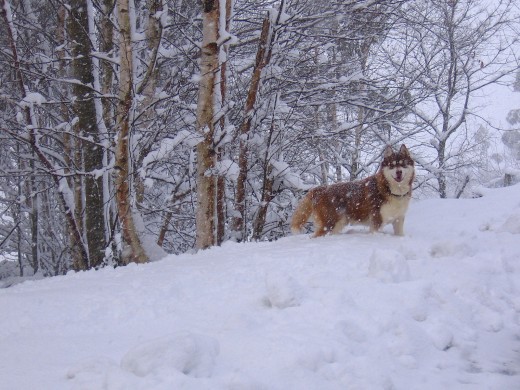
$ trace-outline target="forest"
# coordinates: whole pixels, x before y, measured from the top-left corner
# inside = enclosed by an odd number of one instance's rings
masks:
[[[520,91],[519,57],[520,6],[512,0],[0,0],[0,279],[8,276],[59,275],[74,271],[149,262],[165,256],[217,246],[226,241],[273,241],[288,234],[292,210],[305,191],[313,186],[360,179],[377,171],[384,146],[406,144],[413,154],[417,170],[414,197],[471,198],[474,185],[503,186],[520,178],[520,107],[509,112],[507,130],[489,121],[483,113],[481,98],[496,84]]]

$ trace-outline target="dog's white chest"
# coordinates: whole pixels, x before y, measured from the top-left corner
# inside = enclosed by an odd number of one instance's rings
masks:
[[[380,210],[383,224],[386,224],[394,221],[404,216],[407,210],[410,198],[408,197],[395,197],[391,196],[389,201],[382,205]]]

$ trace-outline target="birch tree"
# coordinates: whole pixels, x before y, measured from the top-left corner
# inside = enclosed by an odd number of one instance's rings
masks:
[[[197,146],[197,199],[196,222],[197,227],[196,248],[205,249],[215,244],[216,230],[216,180],[213,171],[216,165],[216,153],[214,141],[215,129],[215,107],[218,90],[217,85],[217,75],[219,71],[219,26],[220,0],[204,0],[202,4],[202,28],[203,32],[200,63],[200,77],[197,110],[197,130],[201,139]]]
[[[130,155],[131,119],[132,110],[134,102],[133,96],[134,92],[133,61],[132,36],[132,26],[130,14],[134,10],[130,8],[133,0],[117,0],[119,32],[120,36],[119,43],[119,58],[120,62],[119,81],[119,101],[117,109],[117,124],[118,128],[115,155],[115,165],[116,173],[115,184],[118,215],[121,226],[123,241],[122,262],[126,264],[133,262],[140,263],[147,262],[148,258],[142,245],[137,228],[134,215],[135,206],[131,183],[132,177]]]

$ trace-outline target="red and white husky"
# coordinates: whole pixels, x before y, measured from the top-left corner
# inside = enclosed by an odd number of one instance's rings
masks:
[[[404,235],[403,228],[405,216],[411,197],[413,180],[415,175],[414,162],[404,143],[396,153],[389,145],[385,149],[382,162],[378,172],[374,175],[358,181],[339,183],[327,186],[321,186],[311,189],[298,205],[293,215],[291,226],[293,233],[299,233],[306,222],[312,217],[315,225],[315,238],[329,233],[339,233],[346,225],[353,224],[369,225],[371,233],[377,231],[384,225],[392,222],[395,235]]]

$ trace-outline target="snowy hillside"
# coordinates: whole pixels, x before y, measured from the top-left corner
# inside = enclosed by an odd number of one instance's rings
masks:
[[[272,243],[230,244],[193,255],[173,256],[152,264],[74,274],[22,284],[0,291],[0,389],[34,389],[142,390],[159,389],[248,389],[253,390],[326,389],[424,389],[520,389],[520,184],[509,188],[483,191],[482,198],[461,200],[429,200],[412,203],[405,227],[405,237],[396,237],[388,233],[368,234],[362,227],[351,228],[341,235],[312,239],[305,235],[288,237]]]

